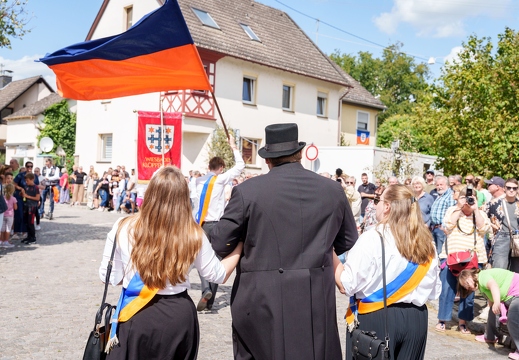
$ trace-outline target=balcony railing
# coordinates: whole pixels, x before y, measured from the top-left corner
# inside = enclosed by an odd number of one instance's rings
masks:
[[[214,100],[210,93],[206,91],[181,90],[177,91],[171,91],[164,94],[164,100],[162,104],[164,112],[179,112],[184,114],[188,117],[203,118],[201,119],[215,120],[214,105]]]

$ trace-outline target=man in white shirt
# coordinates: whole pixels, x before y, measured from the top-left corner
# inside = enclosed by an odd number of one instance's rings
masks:
[[[231,183],[233,179],[239,176],[245,167],[245,164],[240,152],[236,146],[234,137],[231,135],[228,141],[234,153],[235,166],[224,173],[225,163],[223,159],[219,157],[213,157],[209,162],[208,173],[195,179],[195,185],[197,197],[194,201],[195,207],[195,217],[197,221],[202,227],[209,239],[213,228],[223,215],[225,206],[225,188],[227,184]],[[202,297],[197,306],[197,310],[212,309],[218,286],[219,285],[207,282],[201,275],[201,283]]]
[[[42,175],[44,178],[43,184],[44,188],[42,195],[40,209],[40,217],[43,218],[45,206],[45,201],[48,193],[49,197],[50,209],[48,216],[48,220],[53,220],[54,203],[53,196],[53,188],[59,184],[60,177],[60,173],[58,167],[54,166],[51,158],[47,158],[45,161],[45,165],[42,170]]]

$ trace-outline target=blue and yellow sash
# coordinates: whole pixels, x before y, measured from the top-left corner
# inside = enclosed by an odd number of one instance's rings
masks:
[[[151,301],[158,291],[158,289],[149,289],[142,281],[139,274],[137,272],[131,280],[127,288],[123,288],[115,311],[112,318],[112,323],[109,340],[105,351],[108,353],[114,346],[118,344],[117,331],[118,323],[127,321],[147,304]]]
[[[386,285],[387,294],[387,298],[386,302],[388,306],[395,303],[409,294],[417,288],[429,270],[432,260],[431,258],[428,263],[419,265],[410,261],[404,271],[400,274],[392,281]],[[357,313],[362,314],[370,313],[384,308],[383,297],[383,290],[382,288],[365,298],[357,301],[354,296],[350,297],[350,304],[345,317],[349,328],[353,329],[356,324]]]
[[[204,221],[207,214],[208,209],[211,196],[213,190],[214,184],[218,176],[211,175],[208,179],[203,186],[202,192],[200,197],[199,208],[195,218],[198,224],[201,225]]]

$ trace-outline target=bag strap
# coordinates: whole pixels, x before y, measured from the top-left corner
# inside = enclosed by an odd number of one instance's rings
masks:
[[[507,207],[507,205],[503,200],[507,201],[505,200],[507,199],[502,199],[502,206],[504,210],[506,217],[508,225],[509,234],[510,238],[510,241],[512,241],[512,237],[511,226],[508,212]]]
[[[101,323],[103,310],[105,308],[106,304],[105,304],[108,288],[113,262],[117,241],[117,235],[115,235],[112,249],[110,259],[108,263],[107,268],[105,280],[105,284],[104,291],[101,303],[101,305],[96,315],[96,322],[95,327],[99,324]]]
[[[379,235],[381,241],[382,251],[382,266],[383,288],[383,293],[384,315],[384,322],[385,340],[386,350],[390,349],[389,348],[389,339],[390,341],[389,334],[387,328],[387,321],[388,323],[387,316],[388,311],[387,308],[387,298],[386,275],[386,271],[385,266],[386,268],[385,255],[385,250],[384,241],[383,237],[380,232],[376,231]]]

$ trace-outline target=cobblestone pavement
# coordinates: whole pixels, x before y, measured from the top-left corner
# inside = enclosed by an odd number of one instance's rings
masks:
[[[37,243],[33,245],[23,245],[17,240],[13,249],[0,249],[0,282],[2,286],[2,297],[0,307],[0,359],[81,359],[87,336],[93,326],[94,316],[101,299],[103,286],[97,274],[107,233],[119,215],[63,205],[56,205],[54,221],[42,220],[42,230],[37,233]],[[220,286],[213,310],[204,312],[199,315],[201,334],[199,359],[232,359],[231,324],[229,303],[232,277],[227,284]],[[432,306],[429,317],[429,330],[426,359],[506,359],[509,350],[499,345],[495,348],[475,342],[472,336],[463,336],[453,329],[441,334],[434,331],[436,312]],[[338,319],[342,342],[345,338],[344,316],[347,301],[342,295],[338,300]],[[200,283],[197,272],[193,270],[190,274],[192,286],[190,293],[196,304],[200,296]],[[107,300],[115,303],[118,299],[119,289],[111,286]]]

